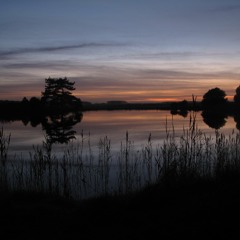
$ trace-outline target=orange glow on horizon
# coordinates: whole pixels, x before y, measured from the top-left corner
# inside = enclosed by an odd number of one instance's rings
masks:
[[[127,91],[129,92],[121,91],[110,91],[112,92],[105,91],[101,92],[97,91],[92,91],[91,91],[79,92],[81,91],[73,92],[73,95],[79,98],[83,101],[97,103],[101,103],[109,101],[114,100],[126,101],[132,103],[142,103],[147,102],[151,103],[164,102],[173,102],[185,100],[192,101],[192,94],[187,95],[184,91],[178,92],[174,95],[174,91],[158,91],[154,92],[148,91],[145,92],[141,91]],[[12,92],[7,94],[1,94],[1,100],[16,100],[21,101],[25,97],[29,98],[34,97],[41,98],[41,91],[33,90],[35,91],[20,91],[16,93]],[[227,94],[226,98],[230,101],[234,101],[233,100],[235,93],[231,94]],[[209,90],[207,90],[202,94],[194,95],[197,99],[197,101],[201,101],[203,94]],[[155,97],[156,95],[161,97]]]

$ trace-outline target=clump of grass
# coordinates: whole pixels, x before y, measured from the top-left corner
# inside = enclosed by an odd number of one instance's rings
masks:
[[[6,135],[4,132],[3,127],[0,130],[0,189],[4,190],[4,191],[6,190],[8,186],[7,179],[7,167],[6,169],[8,154],[8,150],[10,142],[11,136],[11,134]]]
[[[6,135],[4,132],[3,127],[0,130],[0,161],[1,165],[3,165],[4,166],[6,162],[7,158],[8,150],[10,142],[11,136],[11,134]]]
[[[206,135],[197,127],[196,120],[196,113],[194,112],[190,115],[189,124],[187,128],[184,125],[182,135],[178,138],[175,136],[174,125],[172,125],[172,129],[166,129],[166,137],[160,151],[160,161],[158,161],[159,168],[161,172],[160,178],[165,180],[169,180],[173,181],[176,177],[178,180],[181,176],[182,179],[186,178],[193,178],[202,175],[209,174],[203,168],[206,160],[205,157],[205,152],[209,153],[209,145],[207,140],[206,142]],[[208,154],[208,158],[210,157]]]

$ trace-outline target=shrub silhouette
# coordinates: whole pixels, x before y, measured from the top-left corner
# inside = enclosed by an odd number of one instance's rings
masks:
[[[236,88],[235,92],[236,90],[236,94],[234,96],[234,101],[236,104],[240,104],[240,85]]]
[[[202,105],[204,108],[209,107],[215,106],[214,107],[218,106],[222,106],[228,102],[225,91],[221,90],[221,89],[217,87],[212,89],[211,89],[206,93],[203,96]]]

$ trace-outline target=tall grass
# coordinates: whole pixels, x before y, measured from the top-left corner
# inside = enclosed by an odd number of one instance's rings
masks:
[[[4,132],[3,127],[0,130],[0,161],[1,165],[5,165],[7,158],[9,143],[10,145],[11,134],[6,135]]]
[[[81,133],[80,138],[76,141],[72,141],[61,156],[55,154],[51,143],[46,137],[41,146],[34,146],[30,154],[30,161],[17,156],[12,160],[8,160],[8,147],[10,143],[10,134],[6,135],[3,130],[0,131],[1,189],[6,189],[9,191],[32,191],[52,193],[71,198],[79,199],[94,196],[125,193],[137,190],[149,185],[157,183],[177,183],[183,181],[193,181],[200,178],[222,179],[228,177],[240,177],[240,133],[233,131],[228,137],[216,130],[214,136],[207,135],[198,128],[196,120],[196,112],[191,112],[188,125],[183,127],[181,136],[177,136],[174,127],[174,121],[166,121],[165,131],[166,135],[162,144],[153,141],[150,133],[146,142],[141,149],[135,147],[134,142],[131,140],[128,132],[126,132],[125,141],[121,142],[119,151],[113,151],[111,147],[111,140],[106,136],[100,139],[97,148],[97,155],[91,143],[91,135]]]
[[[10,145],[11,134],[6,135],[4,132],[3,127],[0,130],[0,190],[6,190],[7,186],[8,188],[7,180],[8,180],[7,175],[6,162],[7,164],[8,153],[9,143]]]

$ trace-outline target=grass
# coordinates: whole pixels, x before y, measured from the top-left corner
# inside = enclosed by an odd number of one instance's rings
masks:
[[[125,141],[121,145],[119,153],[114,155],[111,150],[111,141],[106,137],[99,141],[97,159],[93,154],[90,137],[85,139],[83,135],[77,147],[71,144],[60,160],[52,152],[52,147],[46,139],[42,146],[35,146],[31,154],[30,163],[18,158],[11,162],[7,157],[7,150],[10,143],[10,136],[1,131],[0,138],[1,149],[5,149],[1,155],[1,193],[0,207],[2,232],[8,234],[10,240],[22,236],[26,239],[41,239],[46,236],[52,239],[94,239],[98,238],[113,239],[145,239],[157,237],[164,239],[173,239],[181,237],[195,239],[235,239],[239,238],[240,188],[240,137],[239,132],[233,132],[228,137],[216,131],[215,137],[208,136],[198,129],[194,112],[190,117],[188,127],[184,128],[181,136],[177,137],[174,130],[174,124],[169,127],[166,121],[166,138],[162,145],[154,145],[150,134],[145,145],[141,150],[136,150],[127,132]]]

